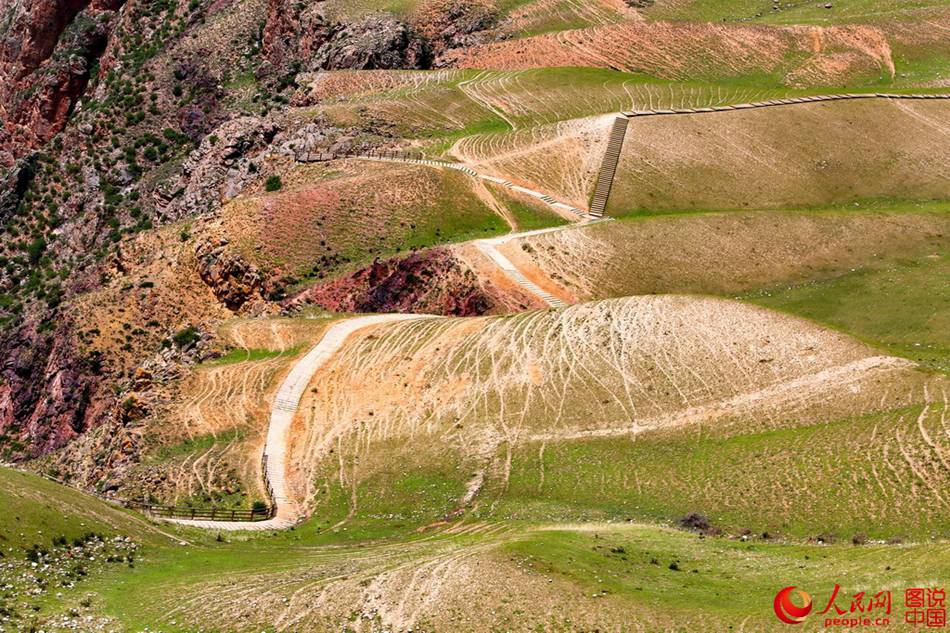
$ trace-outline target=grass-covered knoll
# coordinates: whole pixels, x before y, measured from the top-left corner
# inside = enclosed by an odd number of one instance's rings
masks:
[[[370,262],[375,258],[449,242],[462,241],[506,232],[509,228],[504,219],[475,193],[471,177],[453,170],[441,170],[425,166],[353,160],[312,166],[300,166],[284,177],[284,186],[280,191],[236,200],[221,210],[222,228],[236,249],[250,261],[266,270],[283,275],[290,281],[324,278]]]
[[[892,354],[903,356],[940,370],[947,371],[950,304],[946,282],[950,219],[944,204],[863,203],[826,211],[743,212],[636,217],[554,234],[531,237],[509,247],[509,257],[526,265],[537,266],[580,299],[655,293],[687,292],[737,297],[813,319],[831,327],[840,329]]]
[[[222,365],[234,363],[249,362],[264,360],[277,357],[286,354],[294,355],[298,350],[292,348],[288,350],[281,350],[254,348],[249,348],[239,349],[235,348],[208,363],[214,365]]]
[[[5,630],[27,631],[46,630],[89,630],[100,625],[100,615],[91,609],[90,584],[104,577],[132,570],[140,562],[143,548],[170,547],[175,541],[172,537],[153,527],[142,517],[85,494],[33,475],[2,467],[0,474],[0,620]]]
[[[7,538],[2,570],[17,572],[6,580],[5,606],[18,623],[44,630],[101,626],[118,631],[160,630],[175,633],[205,630],[270,631],[284,623],[302,630],[458,630],[567,631],[615,626],[695,628],[701,626],[773,630],[771,602],[779,585],[799,584],[822,605],[838,582],[843,595],[944,582],[950,572],[950,552],[942,540],[905,544],[851,544],[849,537],[822,546],[752,533],[744,539],[706,536],[654,525],[629,522],[475,521],[465,516],[452,517],[416,532],[413,521],[381,526],[375,533],[347,521],[330,531],[316,518],[290,531],[270,534],[222,534],[156,525],[55,483],[0,469],[0,492],[5,510],[0,529]],[[457,477],[438,466],[407,468],[394,461],[388,502],[379,503],[381,512],[441,513],[438,500]],[[544,484],[553,499],[570,485],[571,469],[559,470],[566,453],[554,446]],[[514,457],[510,498],[530,499],[537,483],[532,465],[523,470],[520,455]],[[505,515],[510,507],[503,498],[493,511],[487,498],[479,507],[483,514]],[[81,564],[65,554],[82,550],[102,559]],[[611,491],[600,483],[579,496],[582,502]],[[48,587],[25,599],[19,592],[39,586],[37,579],[50,581]],[[43,573],[31,567],[30,555],[44,562]],[[588,464],[579,471],[583,480],[594,466]],[[648,446],[634,456],[649,458]],[[619,454],[601,442],[599,450]],[[659,474],[644,484],[647,493]],[[46,553],[31,554],[35,543]]]
[[[947,133],[944,123],[950,110],[950,102],[875,99],[811,104],[700,115],[653,117],[631,120],[607,209],[611,215],[656,211],[761,208],[835,204],[879,197],[913,200],[947,199],[950,193],[945,167],[950,159],[950,145],[941,141]]]
[[[156,530],[152,530],[140,516],[85,494],[35,475],[3,467],[0,471],[0,504],[3,508],[3,518],[0,522],[0,538],[4,552],[22,554],[35,545],[52,547],[54,538],[62,536],[71,542],[90,532],[96,532],[106,536],[135,536],[139,541],[157,542],[166,539]]]

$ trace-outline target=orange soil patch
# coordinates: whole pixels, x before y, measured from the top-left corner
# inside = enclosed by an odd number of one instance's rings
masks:
[[[628,6],[623,0],[538,0],[524,4],[512,12],[504,22],[502,29],[510,34],[542,28],[548,25],[569,24],[575,27],[578,22],[590,25],[600,25],[614,23],[626,19],[640,19],[639,14]]]
[[[518,312],[528,309],[538,309],[546,306],[540,298],[528,293],[518,285],[493,262],[471,244],[463,244],[454,249],[455,255],[466,268],[475,272],[480,279],[487,281],[490,286],[497,289],[498,293],[495,297],[504,307],[503,312]]]
[[[752,73],[782,73],[788,86],[802,86],[840,84],[861,76],[894,75],[894,67],[888,42],[881,30],[868,26],[816,27],[775,27],[760,25],[733,25],[705,23],[628,21],[621,24],[601,26],[494,43],[447,53],[441,61],[448,66],[463,68],[486,68],[510,70],[559,66],[592,66],[640,72],[675,80],[736,76]]]

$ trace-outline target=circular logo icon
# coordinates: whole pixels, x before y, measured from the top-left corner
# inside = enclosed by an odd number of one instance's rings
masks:
[[[794,586],[788,586],[778,592],[775,597],[773,605],[776,616],[785,623],[790,624],[798,624],[804,621],[805,617],[810,613],[812,606],[811,596],[803,590],[798,589]],[[802,601],[802,606],[795,605],[791,599],[791,593],[794,591],[799,595]]]

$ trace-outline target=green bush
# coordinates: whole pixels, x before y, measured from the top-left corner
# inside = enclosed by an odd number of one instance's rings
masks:
[[[200,334],[194,326],[189,326],[179,331],[173,335],[172,339],[177,346],[181,347],[185,347],[194,343],[199,340]]]
[[[271,192],[279,190],[282,188],[282,182],[280,176],[276,175],[271,175],[273,176],[268,177],[265,183],[265,187],[266,191]]]

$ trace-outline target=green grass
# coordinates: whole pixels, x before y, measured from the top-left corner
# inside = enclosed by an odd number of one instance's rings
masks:
[[[878,258],[862,266],[824,279],[820,278],[799,284],[777,286],[745,294],[744,298],[757,304],[795,314],[848,333],[891,354],[906,357],[934,370],[950,374],[950,255],[950,245],[921,252],[912,252],[905,256]]]
[[[366,180],[359,191],[345,181],[338,190],[333,182],[305,185],[321,191],[330,191],[332,209],[296,196],[295,190],[287,186],[278,195],[288,197],[278,217],[269,221],[259,217],[253,231],[244,232],[235,243],[245,257],[266,270],[279,270],[292,279],[287,290],[291,293],[316,281],[348,273],[369,264],[376,258],[387,258],[434,246],[503,234],[510,230],[505,220],[476,196],[469,176],[450,170],[366,162],[365,168],[382,170],[385,179],[375,186],[391,188],[400,176],[389,171],[399,169],[411,173],[417,169],[433,194],[424,198],[402,197],[382,206],[373,196],[371,180]],[[235,207],[231,211],[240,226],[246,213],[259,213],[262,204],[256,202],[249,211]],[[331,180],[335,176],[317,173],[307,175],[312,180]],[[324,223],[323,213],[330,213],[330,219]]]
[[[238,348],[231,350],[222,356],[207,362],[206,365],[214,366],[231,364],[243,362],[253,362],[275,358],[287,355],[291,356],[297,353],[300,349],[295,347],[287,350],[275,350],[255,348],[247,349]]]
[[[506,547],[533,571],[561,578],[586,588],[591,596],[618,598],[656,613],[664,624],[697,618],[705,630],[728,630],[741,621],[743,630],[757,630],[778,625],[770,608],[776,591],[784,586],[797,585],[811,593],[816,606],[806,628],[813,629],[837,582],[842,586],[837,603],[848,610],[851,596],[861,590],[871,595],[886,589],[894,589],[894,622],[902,617],[902,588],[932,585],[931,578],[946,579],[950,573],[950,550],[946,545],[890,546],[847,546],[781,545],[766,543],[703,539],[682,532],[635,525],[631,526],[602,526],[584,531],[562,530],[533,532]],[[674,562],[679,570],[669,569]]]
[[[192,438],[175,445],[160,447],[154,454],[154,458],[160,461],[205,452],[217,444],[221,444],[243,439],[245,435],[244,429],[235,429],[216,434],[207,434]]]
[[[746,529],[758,534],[765,532],[798,540],[829,534],[846,541],[857,533],[879,538],[948,538],[948,515],[925,500],[929,493],[908,491],[907,477],[915,477],[905,464],[897,464],[901,478],[879,466],[895,433],[901,433],[904,442],[923,442],[915,428],[920,406],[885,413],[801,427],[793,419],[785,421],[788,427],[725,437],[699,436],[695,432],[645,435],[636,439],[624,438],[548,443],[543,454],[543,481],[538,446],[525,446],[516,451],[507,488],[493,506],[490,516],[541,521],[579,521],[628,520],[671,523],[691,512],[701,512],[727,532],[735,535]],[[938,424],[931,415],[924,424]]]
[[[513,216],[519,231],[525,231],[564,225],[568,223],[566,219],[539,204],[525,202],[507,193],[503,188],[492,185],[486,185],[500,202],[506,206]]]
[[[655,7],[647,10],[647,15],[656,19],[715,21],[755,21],[778,24],[816,24],[869,23],[912,19],[922,10],[949,6],[946,0],[900,0],[892,3],[881,0],[846,0],[832,3],[832,8],[824,8],[825,3],[802,0],[794,0],[777,3],[781,10],[773,10],[773,3],[769,0],[693,0],[687,3],[675,2],[657,2]]]
[[[568,591],[573,599],[614,601],[640,622],[663,621],[664,625],[693,630],[699,622],[722,631],[742,623],[746,628],[772,625],[771,601],[778,587],[795,584],[809,591],[821,609],[835,584],[841,584],[842,595],[944,583],[950,576],[950,547],[943,541],[904,545],[852,545],[846,542],[825,545],[779,542],[753,535],[751,541],[706,537],[655,525],[632,523],[594,523],[571,527],[552,522],[524,522],[505,517],[505,530],[499,533],[452,534],[438,531],[416,532],[416,520],[372,530],[351,522],[336,530],[325,530],[322,514],[293,530],[267,534],[231,534],[217,541],[216,533],[163,526],[163,530],[181,535],[169,540],[130,514],[36,477],[0,468],[0,496],[5,512],[0,522],[6,555],[22,557],[33,543],[61,534],[71,537],[95,529],[107,535],[130,536],[142,545],[133,567],[124,564],[95,566],[74,588],[49,593],[35,600],[39,610],[29,616],[41,625],[75,608],[80,614],[111,617],[120,630],[160,629],[169,633],[220,629],[221,620],[204,609],[171,610],[184,599],[205,593],[209,599],[233,599],[232,592],[246,590],[245,583],[263,582],[279,596],[306,598],[329,581],[366,570],[371,576],[389,570],[384,560],[402,564],[425,563],[435,553],[448,549],[477,556],[493,556],[526,570],[532,578],[556,580],[558,591]],[[389,512],[439,516],[444,509],[440,501],[458,493],[459,474],[447,463],[425,472],[380,471],[378,484],[387,491],[363,510],[384,525]],[[253,621],[233,620],[226,630],[272,630]],[[725,448],[722,463],[730,459],[728,447],[718,446],[705,451],[706,458]],[[636,458],[647,458],[661,447],[645,445]],[[499,520],[509,509],[503,503],[495,512]],[[504,602],[490,606],[495,610],[510,609]],[[515,596],[522,587],[510,586],[505,590]],[[517,464],[511,482],[522,479]],[[94,597],[90,605],[79,604],[85,596]],[[488,575],[483,582],[505,582]],[[345,619],[349,614],[327,613]],[[681,468],[698,468],[697,462]]]
[[[0,505],[3,509],[0,521],[0,543],[4,552],[24,550],[35,544],[50,546],[53,538],[61,535],[71,540],[91,531],[95,531],[108,536],[133,533],[143,540],[154,542],[157,535],[143,528],[141,520],[133,514],[61,485],[34,475],[0,466]]]

